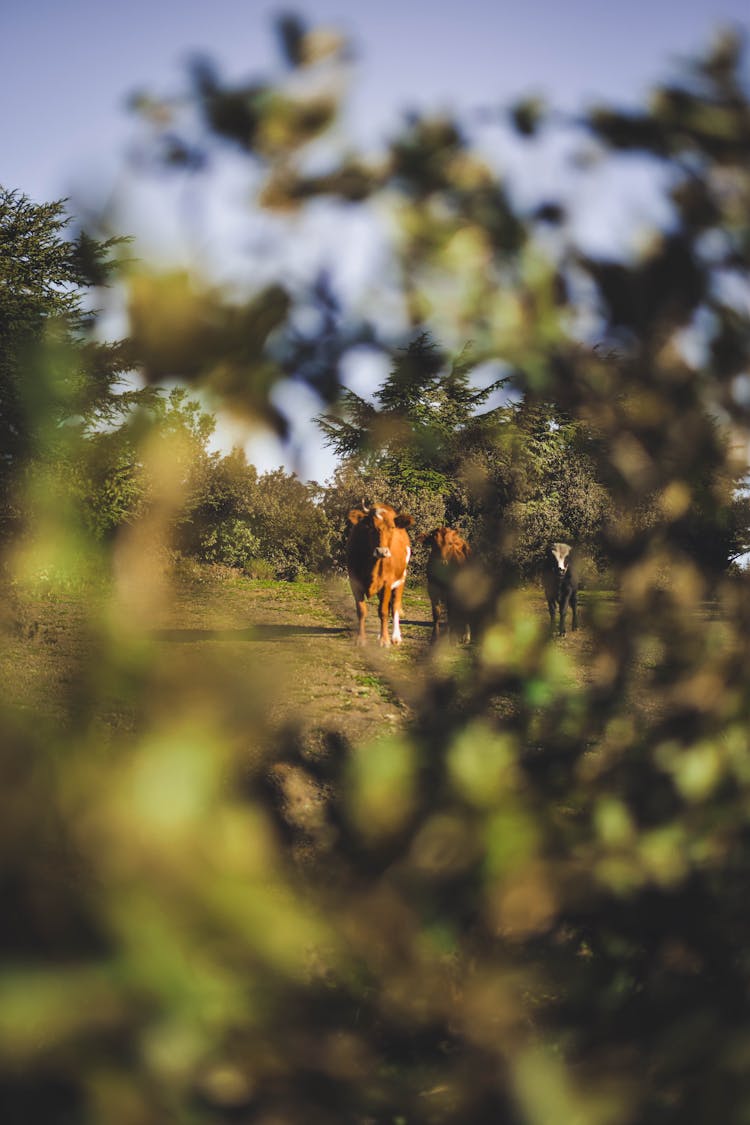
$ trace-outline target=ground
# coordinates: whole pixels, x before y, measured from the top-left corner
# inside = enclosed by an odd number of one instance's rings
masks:
[[[70,730],[74,742],[94,742],[98,752],[125,745],[140,732],[201,726],[208,712],[223,744],[231,743],[239,760],[257,763],[261,755],[272,767],[293,820],[314,818],[322,795],[302,782],[300,771],[284,763],[283,746],[295,748],[287,759],[299,761],[328,754],[333,740],[350,748],[364,747],[398,729],[407,719],[431,670],[441,662],[468,664],[472,656],[463,648],[445,643],[430,647],[431,611],[426,589],[413,581],[406,590],[402,621],[403,645],[380,649],[376,598],[370,603],[366,648],[355,645],[356,611],[346,578],[290,582],[254,580],[205,568],[175,583],[143,627],[128,638],[127,622],[112,629],[106,602],[98,606],[96,592],[77,593],[43,588],[21,595],[16,589],[5,601],[0,666],[6,706],[33,716],[33,725],[41,740],[55,746]],[[546,620],[546,608],[539,590],[527,591],[529,611]],[[562,642],[570,651],[581,649],[581,631]]]
[[[246,683],[261,700],[265,719],[278,726],[294,722],[314,740],[316,730],[342,730],[352,744],[362,743],[398,726],[408,713],[424,673],[435,659],[461,660],[462,650],[442,644],[438,655],[430,646],[431,612],[425,588],[413,583],[406,591],[402,621],[403,645],[382,650],[377,644],[377,600],[370,602],[366,649],[355,647],[356,610],[345,578],[290,583],[225,577],[177,584],[146,630],[147,639],[156,649],[162,669],[164,696],[170,698],[177,682],[208,682],[214,677],[230,677],[233,683]],[[39,590],[35,596],[17,597],[5,610],[5,635],[0,664],[7,702],[16,707],[31,708],[54,722],[64,722],[76,695],[71,689],[81,675],[90,675],[90,653],[102,640],[91,623],[91,599]],[[110,697],[98,684],[99,722],[104,730],[135,729],[139,719],[121,692]],[[542,595],[531,589],[528,593],[530,613],[546,616]],[[581,632],[563,643],[579,648]]]

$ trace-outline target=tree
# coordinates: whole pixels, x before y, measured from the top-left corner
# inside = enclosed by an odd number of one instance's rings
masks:
[[[738,42],[727,38],[677,82],[662,86],[639,114],[597,109],[581,123],[583,154],[639,153],[669,172],[674,220],[634,261],[597,261],[581,253],[566,222],[569,203],[546,190],[536,209],[517,215],[501,183],[454,120],[412,118],[378,165],[348,155],[318,178],[310,174],[293,114],[253,96],[252,130],[238,114],[219,131],[246,146],[264,178],[264,199],[278,208],[300,209],[311,197],[361,198],[394,208],[402,296],[417,327],[449,328],[510,368],[520,407],[521,455],[531,468],[556,455],[564,436],[533,412],[540,402],[596,435],[589,462],[608,499],[599,538],[622,591],[612,612],[590,618],[595,657],[590,682],[578,683],[565,657],[524,617],[501,569],[493,570],[483,598],[487,641],[475,651],[471,678],[436,674],[404,739],[387,741],[330,772],[343,794],[331,817],[336,842],[326,853],[317,888],[345,887],[324,897],[349,939],[335,996],[341,1023],[381,1082],[338,1081],[338,1114],[454,1121],[578,1119],[594,1122],[745,1120],[750,1097],[746,1075],[732,1061],[745,1043],[748,926],[744,900],[750,862],[746,833],[747,590],[725,587],[728,646],[719,645],[716,624],[695,613],[696,600],[716,589],[714,571],[685,549],[685,517],[701,510],[703,539],[720,533],[727,507],[708,503],[732,470],[732,427],[747,435],[747,405],[736,391],[748,364],[748,317],[719,279],[729,273],[747,287],[747,97]],[[331,1116],[326,1079],[313,1106],[302,1050],[287,1073],[283,1114]],[[577,310],[569,280],[588,278],[605,348],[589,346],[569,330]],[[373,411],[351,398],[349,415],[328,432],[350,454],[373,429]],[[508,118],[523,139],[554,129],[559,116],[519,103]],[[535,237],[540,224],[556,225],[564,248],[546,262]],[[635,655],[651,643],[659,658],[636,689],[632,686]],[[687,357],[680,344],[686,328],[700,330],[705,359]],[[302,989],[312,1029],[327,1026],[314,989]],[[497,451],[498,479],[513,482],[513,441]],[[534,512],[534,475],[525,471],[513,495]],[[240,90],[212,88],[211,105],[227,107]],[[295,60],[302,67],[306,30],[297,26]],[[557,474],[557,503],[567,499]],[[386,458],[398,444],[387,434]]]
[[[236,448],[228,455],[214,453],[195,458],[191,465],[187,499],[180,516],[176,542],[181,550],[204,561],[251,569],[253,561],[264,560],[276,576],[292,580],[307,572],[321,572],[330,565],[332,530],[323,507],[318,502],[317,488],[280,469],[259,475],[255,467],[248,463],[244,451]]]
[[[570,539],[601,555],[600,532],[607,505],[606,489],[596,476],[595,439],[583,424],[553,405],[527,397],[482,411],[491,395],[505,388],[511,376],[498,378],[479,390],[470,383],[474,366],[468,346],[451,363],[424,332],[397,354],[392,370],[371,403],[348,390],[341,395],[338,412],[322,414],[317,420],[329,446],[360,474],[362,492],[373,492],[366,479],[378,480],[384,496],[402,496],[412,511],[420,511],[422,494],[442,499],[442,518],[464,528],[485,557],[512,562],[522,574],[532,573],[549,539]],[[426,503],[434,520],[435,504]]]
[[[84,429],[77,439],[58,451],[53,467],[64,479],[66,489],[74,500],[82,522],[94,539],[99,541],[113,538],[121,528],[134,523],[146,513],[161,488],[154,478],[155,470],[144,454],[144,448],[155,441],[167,447],[180,472],[185,494],[184,509],[188,513],[192,507],[195,484],[205,473],[208,460],[207,444],[215,427],[215,419],[180,387],[165,392],[150,390],[144,395],[135,395],[122,405],[122,416],[119,425],[99,425]],[[188,518],[183,513],[177,519]]]
[[[471,387],[470,378],[473,366],[468,349],[454,360],[446,370],[446,357],[426,333],[422,333],[395,355],[392,370],[382,386],[374,392],[374,406],[350,390],[342,392],[338,413],[323,414],[317,419],[327,444],[341,457],[354,457],[363,467],[379,470],[408,489],[448,493],[462,459],[485,439],[502,413],[499,408],[482,413],[481,408],[506,381],[500,378],[484,388]]]
[[[332,529],[323,509],[318,502],[318,489],[299,480],[297,476],[279,469],[262,474],[258,479],[257,490],[249,515],[250,527],[260,542],[259,555],[271,562],[278,577],[293,579],[307,572],[321,572],[330,565]]]
[[[528,397],[508,406],[505,426],[499,442],[499,455],[494,458],[490,476],[492,487],[481,514],[484,528],[507,524],[506,553],[520,573],[528,576],[535,573],[549,541],[560,540],[577,544],[579,556],[588,552],[603,561],[602,529],[611,500],[599,474],[596,439],[586,425],[552,404]]]
[[[32,456],[59,455],[78,433],[88,432],[102,424],[114,424],[143,398],[143,392],[122,389],[119,381],[131,365],[125,343],[97,344],[89,335],[93,314],[85,305],[90,289],[109,283],[115,267],[113,253],[124,241],[116,237],[99,243],[82,232],[74,239],[65,237],[70,221],[63,201],[35,205],[21,193],[0,187],[0,449],[0,524],[7,530],[10,519],[19,515],[18,499],[12,499],[12,488]]]

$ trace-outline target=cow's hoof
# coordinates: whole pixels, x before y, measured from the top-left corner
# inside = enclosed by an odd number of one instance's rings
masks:
[[[379,643],[380,647],[390,647],[391,641],[387,638],[380,638]]]

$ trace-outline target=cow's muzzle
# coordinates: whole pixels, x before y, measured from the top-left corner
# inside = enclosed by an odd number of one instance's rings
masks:
[[[387,547],[376,547],[373,553],[373,557],[378,558],[391,558],[391,550]]]

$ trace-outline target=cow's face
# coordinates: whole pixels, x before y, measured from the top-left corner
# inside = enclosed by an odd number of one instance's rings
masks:
[[[396,513],[390,506],[382,505],[363,509],[354,509],[349,512],[348,518],[351,523],[358,526],[362,535],[367,539],[373,558],[378,559],[389,558],[391,554],[391,544],[393,535],[396,528],[406,528],[413,522],[411,517],[402,513]]]
[[[450,558],[466,558],[469,554],[468,543],[454,530],[447,527],[439,527],[422,537],[421,541],[431,547],[432,551],[447,563]]]
[[[553,543],[550,549],[550,556],[556,565],[560,575],[564,575],[569,566],[571,549],[569,545],[562,543]]]

